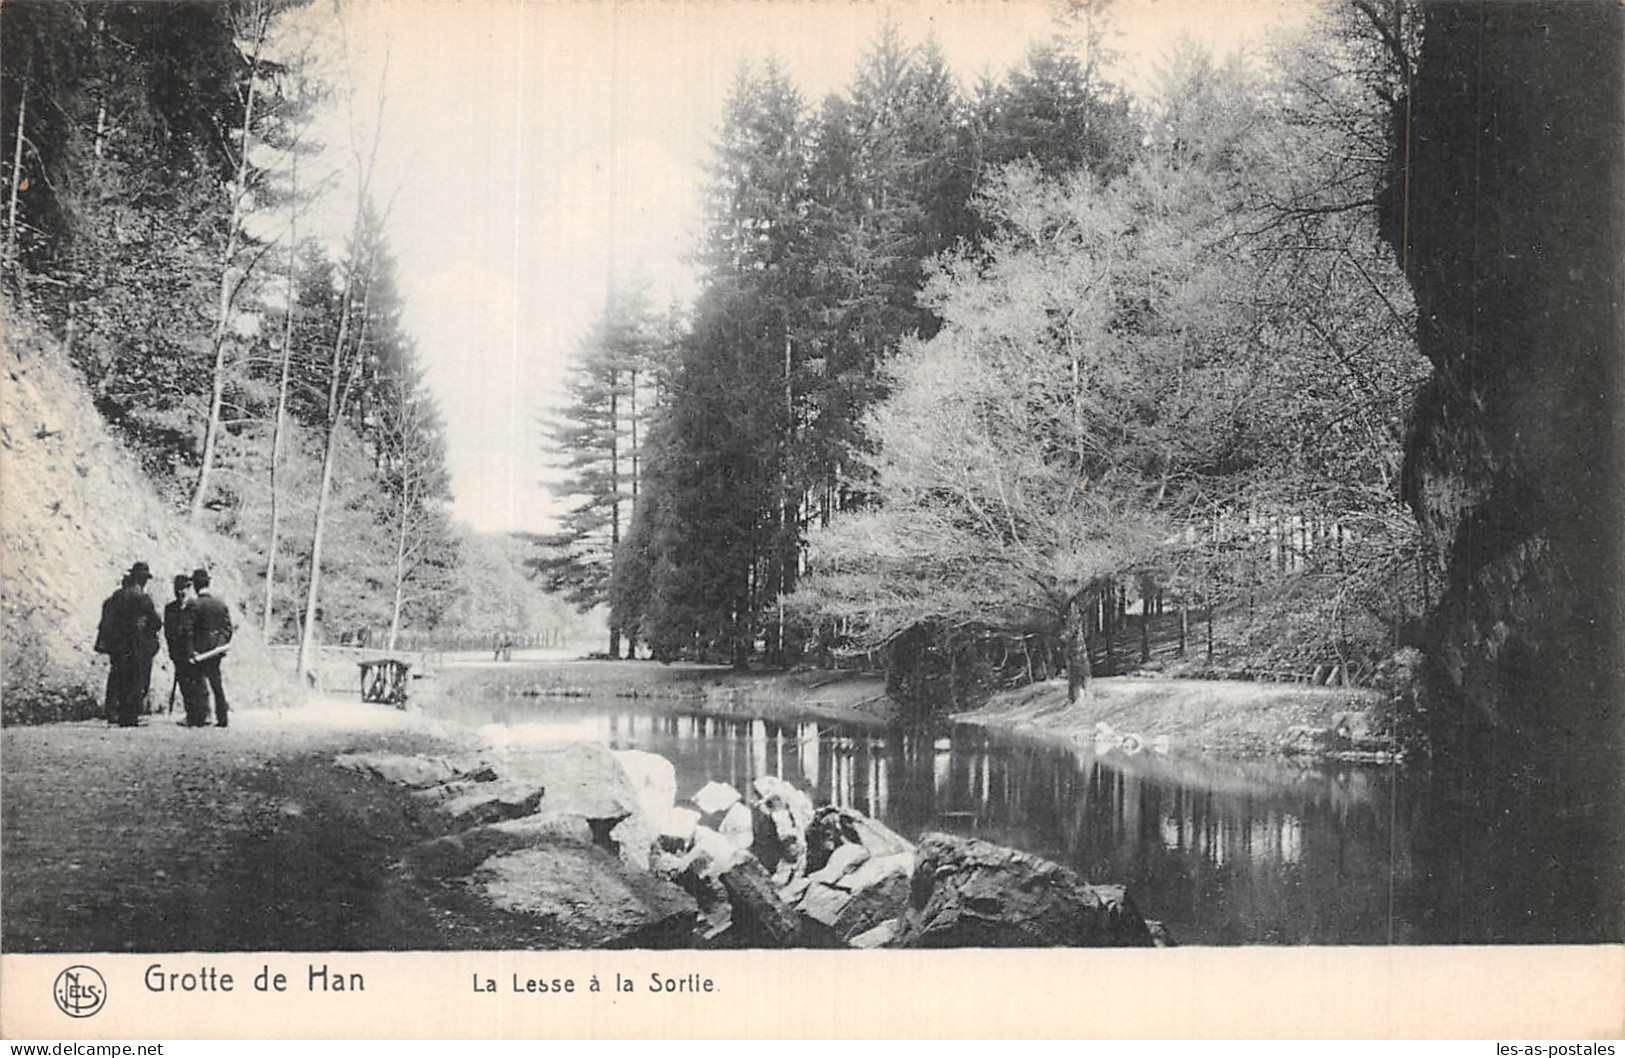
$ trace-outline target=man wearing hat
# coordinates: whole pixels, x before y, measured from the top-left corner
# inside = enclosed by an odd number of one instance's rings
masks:
[[[234,632],[228,605],[210,592],[211,579],[207,570],[200,567],[192,573],[191,582],[197,593],[194,605],[191,658],[201,679],[206,680],[214,701],[215,725],[220,728],[228,727],[228,705],[221,678],[221,664]],[[202,717],[206,720],[207,714],[205,706]]]
[[[152,661],[158,650],[158,633],[163,624],[156,607],[144,588],[152,578],[146,562],[136,562],[124,576],[121,588],[104,603],[96,648],[109,655],[108,716],[122,726],[136,726],[148,695]]]
[[[191,660],[193,630],[196,614],[195,599],[191,577],[179,573],[173,580],[174,599],[163,609],[164,636],[168,654],[174,667],[177,686],[183,700],[185,712],[185,727],[200,727],[208,725],[208,692],[203,677]],[[175,693],[171,690],[171,707]]]

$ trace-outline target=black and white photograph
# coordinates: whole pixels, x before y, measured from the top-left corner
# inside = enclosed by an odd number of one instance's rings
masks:
[[[587,980],[525,972],[524,953],[663,953],[636,992],[711,992],[682,959],[769,951],[869,972],[920,951],[1139,947],[1136,974],[1192,949],[1572,949],[1618,956],[1625,941],[1625,420],[1625,7],[1603,0],[7,0],[0,8],[0,529],[0,950],[56,983],[5,1004],[37,1034],[95,1029],[100,1008],[218,991],[220,959],[283,952],[300,994],[380,991],[345,953],[490,953],[502,972],[458,972],[450,1003],[479,1005],[482,992],[587,991]],[[1575,1031],[1625,1033],[1616,1008]]]

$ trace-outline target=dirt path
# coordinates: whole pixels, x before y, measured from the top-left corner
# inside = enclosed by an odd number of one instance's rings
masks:
[[[93,722],[6,729],[0,752],[0,852],[6,867],[0,903],[0,947],[9,952],[460,949],[560,947],[570,943],[556,925],[501,912],[480,898],[461,880],[418,877],[401,860],[407,849],[446,832],[443,824],[396,787],[333,766],[335,754],[355,750],[451,752],[465,736],[414,714],[326,699],[298,709],[236,712],[230,730],[179,728],[162,715],[140,729],[122,730]]]
[[[0,948],[13,952],[88,951],[393,950],[562,948],[582,946],[573,924],[502,912],[477,893],[465,873],[439,871],[411,850],[448,832],[448,823],[395,786],[335,767],[333,757],[351,751],[443,753],[477,749],[469,726],[437,720],[432,693],[426,711],[403,712],[337,697],[296,708],[235,711],[230,730],[182,728],[163,715],[132,731],[97,721],[6,727],[0,740],[0,853],[6,868],[0,896]],[[548,694],[555,684],[626,695],[691,698],[720,713],[809,707],[875,722],[876,680],[823,674],[770,678],[647,664],[471,666],[435,681],[441,697],[493,692]]]

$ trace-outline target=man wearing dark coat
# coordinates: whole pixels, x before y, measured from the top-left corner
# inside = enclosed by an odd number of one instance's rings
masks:
[[[119,673],[117,667],[111,664],[111,641],[113,634],[114,620],[113,616],[117,603],[118,589],[102,603],[94,651],[100,654],[108,654],[110,658],[104,693],[104,714],[109,725],[117,725],[118,719]],[[126,587],[130,583],[127,574],[121,583]]]
[[[144,588],[152,575],[145,562],[136,562],[123,579],[121,588],[104,603],[97,638],[96,649],[109,655],[108,716],[120,726],[136,726],[148,696],[152,661],[158,650],[158,633],[163,624],[156,607]]]
[[[164,612],[164,634],[168,653],[175,670],[177,683],[185,708],[185,727],[202,727],[208,724],[208,689],[203,675],[191,660],[193,627],[196,615],[195,598],[192,594],[192,582],[189,576],[182,574],[174,578],[174,600],[166,605]]]
[[[191,581],[198,594],[193,605],[194,612],[191,645],[191,657],[199,674],[206,680],[214,701],[215,725],[220,728],[228,727],[228,705],[221,678],[221,663],[234,631],[228,606],[209,591],[211,580],[206,569],[200,568],[193,572]]]

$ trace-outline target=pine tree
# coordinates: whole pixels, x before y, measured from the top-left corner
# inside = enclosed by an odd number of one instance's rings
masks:
[[[533,562],[548,589],[561,594],[583,611],[610,602],[610,582],[632,503],[639,497],[644,443],[658,379],[662,376],[660,328],[641,287],[611,291],[600,315],[578,349],[568,384],[568,403],[547,426],[552,449],[562,454],[567,477],[553,487],[555,493],[576,503],[562,518],[559,532],[538,539],[543,551]],[[614,658],[621,655],[622,625],[611,616],[608,653]]]
[[[826,524],[833,513],[860,503],[868,488],[861,476],[861,457],[867,446],[862,427],[870,405],[881,395],[878,367],[906,335],[933,335],[940,322],[918,299],[925,262],[969,233],[966,110],[934,40],[919,48],[907,47],[889,23],[861,62],[849,93],[825,102],[812,161],[812,273],[816,344],[822,353],[808,397],[808,474],[819,524]]]
[[[1022,64],[1011,70],[1004,81],[983,95],[979,103],[983,139],[980,150],[983,163],[990,170],[1018,160],[1030,160],[1047,176],[1055,177],[1086,169],[1105,182],[1123,174],[1136,154],[1138,138],[1126,95],[1104,75],[1097,37],[1084,42],[1081,56],[1076,42],[1059,37],[1031,45]]]
[[[694,657],[744,666],[754,653],[762,625],[764,580],[772,566],[779,469],[768,457],[778,424],[777,377],[750,369],[760,336],[747,325],[751,304],[741,296],[736,308],[726,300],[734,288],[714,284],[702,296],[667,403],[657,422],[645,484],[629,539],[636,555],[621,582],[623,592],[646,576],[648,597],[638,606],[620,602],[620,613],[636,619],[656,658]]]
[[[727,101],[709,187],[707,231],[701,257],[707,280],[672,388],[660,463],[665,477],[657,505],[666,530],[643,538],[655,553],[648,563],[661,616],[651,632],[664,652],[680,642],[743,666],[756,651],[759,634],[767,631],[769,652],[782,657],[790,647],[781,616],[768,610],[793,587],[799,568],[805,472],[807,397],[818,356],[809,314],[809,202],[807,128],[800,95],[784,73],[770,63],[758,77],[742,69]],[[694,550],[703,538],[703,557]]]
[[[380,262],[386,261],[378,217],[365,194],[370,180],[370,165],[361,175],[361,197],[357,203],[354,225],[335,306],[337,314],[325,343],[321,371],[325,401],[320,422],[322,459],[316,498],[297,669],[308,680],[314,680],[319,645],[317,621],[321,603],[322,567],[336,470],[342,459],[341,451],[353,436],[352,409],[367,358],[369,327],[378,319],[388,321],[398,309],[380,302],[375,310],[372,300]]]

